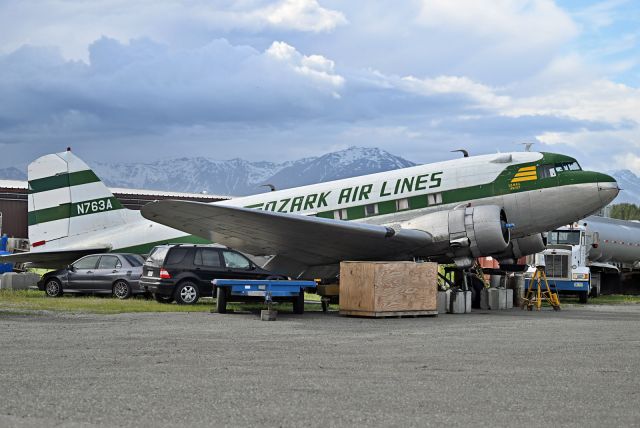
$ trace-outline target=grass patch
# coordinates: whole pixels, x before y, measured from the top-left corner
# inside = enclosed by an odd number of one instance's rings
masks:
[[[78,313],[109,314],[155,312],[210,312],[216,301],[212,299],[202,299],[193,305],[164,304],[138,297],[121,300],[107,296],[95,296],[67,295],[57,298],[50,298],[45,296],[44,292],[32,290],[0,290],[0,313],[23,313],[27,311],[48,311]],[[228,303],[229,310],[244,311],[255,311],[266,308],[262,303]],[[285,312],[292,312],[292,303],[279,303],[276,308]],[[306,311],[320,311],[322,307],[318,304],[309,304],[304,306]]]

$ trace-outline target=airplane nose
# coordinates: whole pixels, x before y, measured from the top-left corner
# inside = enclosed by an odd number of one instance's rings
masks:
[[[615,199],[615,198],[619,193],[620,189],[615,179],[612,177],[605,174],[600,174],[601,176],[598,181],[598,193],[602,202],[604,205],[608,204]]]

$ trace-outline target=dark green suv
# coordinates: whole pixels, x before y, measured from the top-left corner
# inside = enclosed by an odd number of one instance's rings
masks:
[[[176,245],[161,245],[154,248],[145,262],[140,280],[140,286],[146,291],[152,293],[158,302],[169,303],[175,300],[179,304],[195,304],[201,296],[213,296],[215,291],[211,283],[212,279],[287,279],[283,276],[274,274],[261,268],[240,252],[223,247],[208,245],[174,244]]]

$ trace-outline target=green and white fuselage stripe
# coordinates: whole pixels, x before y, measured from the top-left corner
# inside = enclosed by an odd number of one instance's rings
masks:
[[[271,211],[307,214],[316,214],[339,209],[347,209],[368,204],[376,204],[430,194],[435,194],[468,188],[474,186],[487,186],[496,181],[502,172],[513,163],[527,163],[536,162],[542,158],[542,154],[531,152],[513,153],[513,162],[508,164],[490,162],[496,155],[481,156],[436,163],[335,181],[234,199],[219,203],[224,205],[249,207]]]

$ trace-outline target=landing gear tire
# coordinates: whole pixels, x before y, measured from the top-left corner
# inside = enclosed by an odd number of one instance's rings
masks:
[[[176,303],[179,304],[191,305],[196,303],[200,297],[200,293],[198,287],[195,283],[188,281],[180,283],[175,291],[174,296]]]
[[[61,284],[61,282],[55,278],[50,278],[52,279],[48,279],[45,285],[45,292],[48,297],[58,297],[62,296],[63,292]]]
[[[223,314],[227,312],[227,291],[225,287],[217,287],[216,298],[216,309],[217,313],[219,313]]]
[[[578,296],[579,300],[579,303],[583,304],[587,304],[588,302],[588,292],[584,291],[586,292],[580,292]]]
[[[168,297],[162,296],[158,294],[153,294],[154,299],[158,302],[161,303],[165,304],[169,304],[173,302],[173,297]]]
[[[126,299],[130,297],[132,293],[131,287],[126,281],[120,280],[113,285],[113,294],[116,298],[121,299]]]

